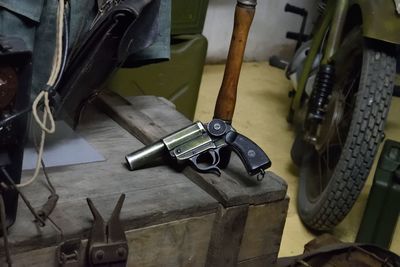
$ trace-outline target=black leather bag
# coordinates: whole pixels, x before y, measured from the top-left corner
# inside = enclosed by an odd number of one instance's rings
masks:
[[[380,247],[371,244],[349,243],[343,243],[335,237],[329,234],[324,234],[305,244],[305,252],[301,255],[283,258],[279,258],[275,266],[276,267],[301,267],[308,266],[329,267],[333,266],[348,267],[395,267],[400,266],[400,259],[399,255]]]
[[[62,74],[61,79],[57,86],[53,92],[55,112],[56,117],[61,117],[70,123],[76,120],[80,111],[80,108],[85,101],[101,89],[103,84],[113,71],[123,63],[129,55],[137,52],[151,45],[157,35],[157,27],[154,27],[159,10],[160,0],[99,0],[99,11],[84,39],[73,49],[72,53],[69,57],[65,70]]]

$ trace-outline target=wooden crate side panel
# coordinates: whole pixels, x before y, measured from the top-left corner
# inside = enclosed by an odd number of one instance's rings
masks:
[[[164,266],[168,267],[183,266],[204,266],[205,264],[212,229],[215,218],[215,214],[201,217],[188,219],[172,223],[150,227],[149,228],[134,230],[129,233],[129,245],[131,252],[129,258],[129,266],[144,266],[148,267],[155,266]]]
[[[225,267],[235,266],[238,260],[238,255],[241,244],[248,212],[248,205],[241,205],[241,206],[225,208],[221,206],[217,213],[213,228],[210,244],[208,251],[207,262],[206,266],[211,266]]]
[[[153,267],[158,266],[172,267],[181,266],[192,266],[196,267],[205,266],[212,228],[215,220],[215,213],[203,216],[190,218],[139,229],[128,231],[126,233],[129,245],[129,257],[127,266]],[[28,266],[35,267],[57,266],[55,257],[56,247],[50,247],[18,254],[12,256],[13,266],[18,267]],[[6,266],[3,257],[0,262],[0,266]],[[81,266],[86,266],[83,261]]]
[[[244,262],[249,260],[258,258],[257,262],[262,262],[263,257],[270,260],[271,255],[275,255],[275,261],[278,254],[288,209],[289,198],[288,197],[283,200],[261,205],[250,206],[249,209],[243,237],[238,259],[239,262]],[[266,266],[266,261],[261,266]]]

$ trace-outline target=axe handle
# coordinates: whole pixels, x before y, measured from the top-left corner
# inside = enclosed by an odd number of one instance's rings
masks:
[[[248,5],[241,3],[239,0],[235,10],[234,24],[232,36],[223,79],[217,100],[214,112],[214,118],[220,119],[231,122],[232,120],[236,102],[237,89],[239,78],[241,68],[248,35],[255,11],[255,5]]]

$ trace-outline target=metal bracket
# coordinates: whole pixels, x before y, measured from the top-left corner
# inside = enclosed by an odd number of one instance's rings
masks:
[[[88,205],[93,215],[94,219],[93,225],[89,237],[87,247],[87,258],[89,266],[115,266],[121,267],[126,266],[128,255],[128,245],[124,230],[119,218],[120,213],[125,197],[122,193],[110,218],[106,225],[99,212],[94,205],[90,198],[87,198]]]
[[[64,242],[60,244],[57,248],[56,257],[57,255],[57,261],[59,265],[59,266],[66,267],[77,267],[82,266],[81,261],[81,255],[82,243],[80,239],[72,239]]]

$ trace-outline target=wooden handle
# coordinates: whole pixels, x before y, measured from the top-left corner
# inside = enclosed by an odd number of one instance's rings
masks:
[[[227,60],[223,79],[216,103],[214,114],[214,118],[220,119],[231,122],[235,108],[238,82],[248,35],[255,11],[255,5],[246,5],[238,3],[235,10],[234,26]]]

